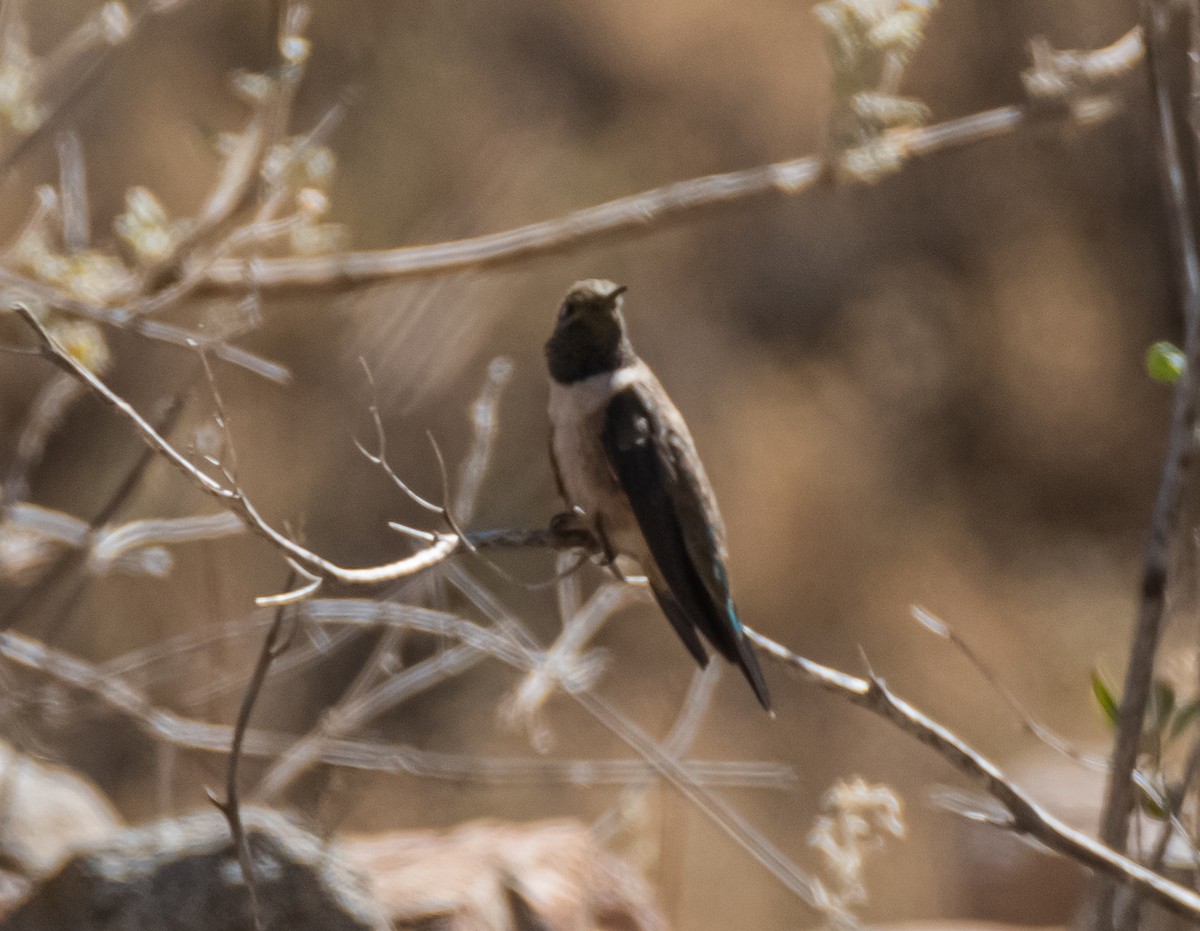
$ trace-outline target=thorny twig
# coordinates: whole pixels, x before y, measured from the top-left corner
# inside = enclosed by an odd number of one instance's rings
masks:
[[[882,680],[873,674],[865,678],[852,676],[797,655],[776,642],[748,628],[745,634],[771,658],[800,671],[810,682],[856,705],[862,706],[919,740],[976,782],[1003,805],[1010,817],[1001,826],[1022,835],[1027,835],[1076,862],[1112,880],[1125,883],[1172,912],[1193,919],[1200,919],[1200,895],[1158,874],[1108,846],[1072,828],[1043,809],[1005,776],[999,767],[948,728],[930,718],[904,700],[893,694]]]

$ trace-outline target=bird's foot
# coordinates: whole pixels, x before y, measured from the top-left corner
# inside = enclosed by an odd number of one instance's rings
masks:
[[[589,531],[592,529],[587,524],[584,513],[579,507],[574,507],[566,511],[561,512],[553,516],[549,522],[549,530],[555,535],[566,534],[581,531]]]

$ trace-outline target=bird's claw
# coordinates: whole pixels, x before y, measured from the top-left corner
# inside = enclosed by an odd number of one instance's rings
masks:
[[[584,530],[590,530],[585,521],[583,512],[579,507],[574,507],[569,510],[561,512],[553,516],[549,523],[549,530],[555,535]]]

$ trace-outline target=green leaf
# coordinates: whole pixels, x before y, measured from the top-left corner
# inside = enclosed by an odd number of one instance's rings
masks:
[[[1139,806],[1146,815],[1157,821],[1165,821],[1168,816],[1168,806],[1165,793],[1153,792],[1145,785],[1137,785]]]
[[[1175,715],[1168,732],[1168,739],[1175,739],[1195,720],[1200,710],[1200,698],[1196,698],[1181,706]]]
[[[1183,352],[1173,344],[1167,341],[1158,341],[1148,348],[1146,358],[1147,372],[1152,380],[1163,383],[1174,384],[1187,368],[1187,361]]]
[[[1166,680],[1155,680],[1152,696],[1151,710],[1158,730],[1164,730],[1175,709],[1176,699],[1173,687]]]
[[[1118,704],[1108,686],[1097,669],[1093,669],[1091,673],[1091,681],[1093,694],[1101,711],[1110,725],[1115,727],[1118,715]]]

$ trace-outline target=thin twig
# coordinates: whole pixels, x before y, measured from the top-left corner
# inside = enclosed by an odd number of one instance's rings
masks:
[[[90,239],[90,208],[87,185],[86,168],[81,140],[77,132],[71,128],[59,133],[56,145],[59,163],[60,180],[59,184],[62,224],[62,241],[69,254],[87,249]]]
[[[1150,869],[1160,870],[1164,862],[1172,839],[1178,834],[1191,847],[1194,860],[1196,853],[1180,819],[1183,804],[1192,783],[1200,772],[1200,743],[1195,743],[1191,750],[1177,791],[1171,793],[1167,801],[1167,811],[1158,838],[1147,862]],[[1138,896],[1131,896],[1115,922],[1118,928],[1137,928],[1142,900]]]
[[[1172,49],[1170,45],[1171,3],[1160,0],[1142,0],[1142,14],[1148,69],[1154,97],[1158,137],[1158,152],[1166,200],[1168,229],[1174,250],[1185,336],[1184,344],[1187,366],[1175,385],[1166,454],[1152,514],[1141,574],[1140,597],[1117,723],[1117,732],[1100,829],[1100,838],[1114,850],[1125,850],[1134,798],[1133,772],[1136,766],[1152,685],[1154,664],[1163,626],[1170,569],[1170,544],[1179,515],[1183,486],[1194,444],[1193,434],[1196,423],[1195,395],[1200,364],[1200,260],[1194,211],[1196,163],[1184,164],[1180,128],[1192,123],[1194,102],[1190,92],[1175,100],[1170,83]],[[1113,928],[1113,886],[1107,883],[1097,890],[1094,919],[1098,929]],[[1195,17],[1194,7],[1187,14]]]
[[[663,750],[653,738],[601,697],[586,689],[567,693],[603,726],[642,757],[664,778],[730,837],[767,869],[786,887],[807,903],[815,903],[817,896],[815,881],[725,800],[698,783],[675,758]],[[488,588],[482,585],[459,563],[448,563],[444,569],[444,577],[492,621],[500,634],[510,639],[515,649],[533,656],[541,652],[536,639],[498,600]]]
[[[85,393],[83,387],[68,375],[61,373],[43,384],[31,407],[18,439],[16,451],[0,490],[0,500],[9,503],[27,499],[32,472],[42,460],[47,444],[55,431],[62,425],[71,408]]]
[[[1092,771],[1107,771],[1109,763],[1106,759],[1083,752],[1037,719],[1028,711],[1020,700],[979,655],[950,625],[924,608],[914,605],[910,610],[913,617],[927,630],[951,643],[976,670],[1014,714],[1021,724],[1023,730],[1052,750]]]
[[[1016,716],[1024,731],[1053,751],[1062,755],[1086,769],[1107,774],[1109,770],[1109,759],[1084,752],[1034,717],[1024,706],[1014,693],[956,631],[942,620],[921,607],[913,606],[911,610],[913,617],[929,631],[948,640],[980,674]],[[1135,768],[1131,777],[1136,786],[1144,792],[1148,798],[1155,798],[1159,793],[1148,776]],[[1164,831],[1177,831],[1182,837],[1187,835],[1176,806],[1166,806],[1170,808]],[[1151,867],[1157,869],[1157,863],[1152,862]]]
[[[30,586],[24,589],[15,601],[9,604],[0,615],[0,631],[6,630],[19,620],[29,607],[41,600],[42,596],[73,569],[82,568],[84,560],[79,553],[68,551],[61,554],[53,564]],[[139,487],[151,462],[157,459],[154,450],[147,446],[90,522],[90,528],[94,531],[112,520]],[[185,399],[191,387],[188,383],[173,396],[156,421],[155,428],[161,435],[170,435],[183,409]],[[69,616],[66,611],[58,610],[45,615],[50,619],[40,632],[48,640],[53,640]],[[81,589],[85,576],[80,575],[76,590]]]
[[[261,647],[253,674],[245,690],[235,723],[226,772],[225,798],[221,801],[210,791],[209,798],[227,820],[249,896],[254,926],[259,931],[264,927],[260,907],[251,853],[242,820],[239,796],[239,771],[243,745],[253,710],[272,663],[277,656],[285,650],[290,636],[281,639],[284,622],[289,613],[287,607],[279,606],[275,611],[273,620]]]
[[[204,346],[216,357],[229,364],[235,365],[278,384],[286,384],[291,376],[285,367],[247,350],[205,333],[152,319],[130,318],[126,310],[104,306],[78,299],[59,287],[21,274],[4,265],[0,265],[0,283],[5,299],[29,300],[65,313],[134,333],[146,339],[191,350]]]
[[[13,143],[10,149],[0,155],[0,174],[7,174],[17,161],[58,124],[88,93],[100,84],[103,71],[111,64],[115,50],[120,46],[129,47],[152,17],[179,11],[186,6],[189,0],[174,0],[168,3],[150,3],[133,18],[126,33],[118,43],[108,42],[84,63],[82,55],[57,54],[49,62],[55,70],[40,77],[40,87],[45,88],[60,84],[65,85],[55,96],[47,114],[36,128]]]

